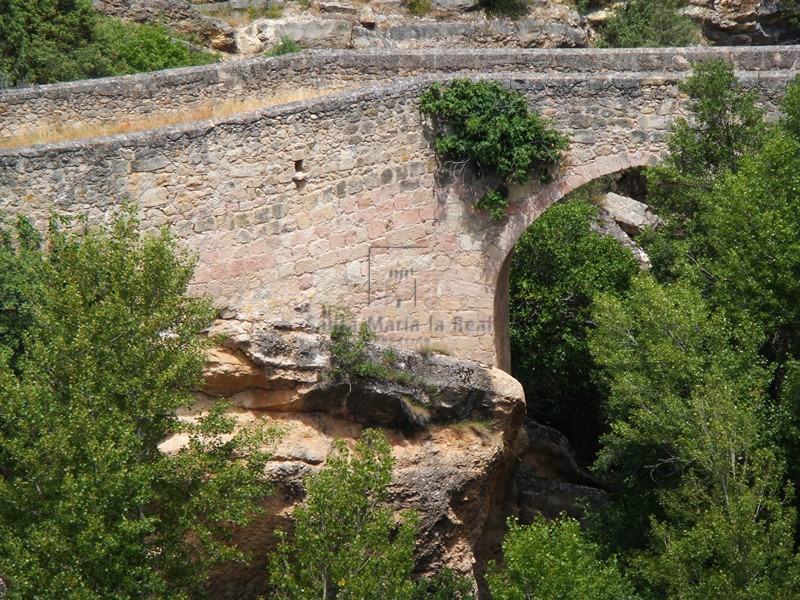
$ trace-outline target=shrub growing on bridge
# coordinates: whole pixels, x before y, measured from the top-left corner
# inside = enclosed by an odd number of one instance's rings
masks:
[[[420,109],[423,114],[433,117],[436,134],[435,147],[437,152],[458,163],[474,165],[479,175],[496,175],[506,183],[525,183],[534,172],[547,179],[547,168],[555,164],[568,145],[568,138],[551,127],[551,123],[529,108],[527,101],[520,92],[507,89],[495,82],[454,79],[447,88],[436,82],[424,92],[420,100]],[[506,191],[502,187],[486,195],[475,206],[480,210],[489,210],[494,219],[502,218],[507,206]]]

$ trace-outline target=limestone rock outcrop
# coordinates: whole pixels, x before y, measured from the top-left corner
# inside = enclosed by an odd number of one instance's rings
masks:
[[[232,52],[236,50],[235,29],[220,18],[204,16],[189,0],[95,0],[94,5],[97,11],[103,15],[120,18],[135,22],[162,23],[183,34],[196,36],[204,44],[218,50]]]
[[[593,225],[593,229],[602,235],[608,235],[615,238],[624,246],[630,249],[642,269],[649,269],[651,265],[649,257],[641,247],[634,241],[634,237],[640,233],[646,227],[659,227],[663,221],[645,204],[631,198],[614,193],[608,193],[602,199],[599,207],[600,217],[599,222]]]
[[[277,492],[264,500],[265,513],[236,536],[255,559],[249,568],[236,567],[216,573],[210,590],[213,598],[251,598],[265,591],[265,556],[275,547],[275,528],[291,529],[291,508],[302,499],[304,477],[323,465],[334,438],[356,439],[364,427],[381,427],[392,445],[396,462],[391,490],[392,500],[398,509],[414,508],[420,516],[417,552],[419,569],[433,572],[445,564],[470,577],[476,569],[476,552],[499,497],[503,498],[512,472],[514,449],[523,430],[525,407],[521,385],[506,373],[439,354],[391,350],[392,375],[379,382],[330,377],[331,355],[327,338],[301,325],[268,326],[233,320],[220,320],[209,333],[226,337],[222,345],[209,353],[205,376],[206,384],[197,406],[183,416],[189,418],[222,395],[232,403],[231,411],[242,423],[261,419],[280,428],[281,435],[268,470]],[[368,360],[387,361],[386,349],[371,345]],[[178,438],[164,442],[165,451],[177,447],[183,442]]]
[[[601,202],[601,209],[606,217],[613,220],[624,232],[631,236],[637,236],[645,227],[657,227],[662,224],[662,220],[651,210],[649,206],[632,198],[611,192],[605,195]]]
[[[792,32],[780,0],[691,0],[684,10],[685,14],[701,24],[704,37],[715,43],[725,45],[741,45],[785,43],[797,38],[797,32]]]
[[[456,14],[446,20],[427,17],[387,17],[374,8],[361,9],[356,17],[347,13],[343,5],[336,5],[336,13],[327,3],[325,13],[318,15],[303,14],[273,19],[260,19],[237,31],[237,46],[240,53],[255,53],[276,44],[286,35],[304,48],[433,48],[437,47],[460,48],[511,47],[530,48],[585,47],[589,40],[589,30],[585,21],[573,11],[540,8],[521,19],[488,18],[481,14]]]
[[[688,0],[681,11],[700,25],[704,38],[717,45],[764,45],[790,43],[796,43],[800,37],[800,31],[790,23],[785,3],[780,0]],[[620,0],[606,0],[601,6],[588,14],[587,19],[593,28],[598,28],[611,16],[614,6],[621,4]]]

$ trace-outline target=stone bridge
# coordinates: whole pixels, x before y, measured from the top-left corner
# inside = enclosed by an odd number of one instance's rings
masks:
[[[573,189],[599,176],[658,162],[671,121],[686,111],[677,83],[691,71],[691,62],[719,57],[732,63],[745,86],[758,86],[764,106],[774,117],[776,104],[800,65],[800,47],[604,50],[484,50],[361,52],[322,52],[0,92],[0,140],[8,146],[54,128],[74,128],[73,135],[97,135],[108,122],[149,131],[0,149],[0,204],[7,213],[25,213],[41,225],[50,209],[100,220],[128,199],[137,203],[144,229],[170,224],[174,233],[200,257],[191,291],[211,295],[223,314],[325,330],[339,307],[368,322],[384,341],[408,347],[441,346],[457,356],[508,367],[507,267],[516,239],[547,207]],[[525,94],[534,108],[553,120],[557,129],[571,136],[571,145],[552,184],[514,186],[508,217],[497,223],[469,207],[491,185],[439,162],[432,149],[430,124],[418,113],[418,98],[429,83],[463,76],[496,80]],[[235,114],[197,121],[203,111],[227,105]],[[183,120],[192,122],[152,129],[156,125]]]

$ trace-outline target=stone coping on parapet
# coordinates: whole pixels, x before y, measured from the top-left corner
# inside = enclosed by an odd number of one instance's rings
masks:
[[[796,69],[800,66],[800,46],[756,47],[698,47],[655,49],[470,49],[382,50],[366,51],[344,50],[316,50],[272,58],[260,58],[169,70],[0,91],[0,138],[11,138],[26,132],[78,121],[92,123],[162,114],[178,113],[189,106],[208,105],[234,98],[256,98],[293,89],[317,89],[324,93],[390,82],[399,78],[429,73],[528,72],[551,74],[579,73],[584,75],[647,71],[664,74],[689,71],[692,61],[718,57],[727,59],[740,71],[762,71]]]
[[[189,139],[202,137],[215,129],[246,127],[253,123],[273,120],[277,123],[298,118],[320,119],[357,106],[370,106],[378,101],[416,99],[434,81],[446,82],[460,76],[457,72],[437,75],[430,74],[400,79],[391,84],[365,87],[301,101],[244,112],[213,119],[200,120],[139,132],[9,148],[0,148],[0,166],[9,167],[19,156],[27,158],[78,152],[90,149],[109,151],[122,148],[156,147],[181,138]],[[611,88],[636,89],[651,86],[672,85],[686,76],[687,71],[656,74],[652,71],[598,74],[582,74],[568,73],[556,75],[544,73],[512,72],[479,72],[470,74],[475,79],[500,80],[535,96],[536,90],[562,88],[566,91],[577,86],[600,90]],[[745,87],[754,87],[775,82],[765,87],[769,99],[774,101],[788,82],[785,71],[739,72],[739,79]]]
[[[113,95],[125,91],[135,98],[149,87],[191,83],[221,83],[239,78],[276,72],[306,71],[310,69],[329,70],[339,67],[355,69],[376,68],[388,74],[400,70],[417,68],[435,72],[481,70],[526,66],[532,69],[561,72],[634,71],[686,71],[693,61],[722,57],[728,59],[740,70],[764,70],[796,68],[800,65],[800,45],[786,46],[649,48],[615,49],[576,48],[570,49],[487,49],[349,50],[313,50],[271,58],[266,57],[128,75],[0,90],[0,98],[3,102],[40,97],[58,98],[78,93]],[[486,64],[487,58],[492,60],[491,66]]]

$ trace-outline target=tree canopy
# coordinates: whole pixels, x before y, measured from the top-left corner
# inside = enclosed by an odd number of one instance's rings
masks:
[[[306,481],[306,499],[294,509],[295,530],[291,539],[285,535],[275,554],[270,558],[270,579],[275,588],[274,597],[281,599],[331,598],[360,600],[384,598],[410,599],[415,588],[410,576],[414,565],[413,553],[417,519],[413,513],[406,513],[398,523],[388,501],[388,487],[394,462],[389,444],[383,434],[376,430],[365,430],[352,452],[343,440],[336,440],[325,466]]]
[[[744,90],[727,64],[715,61],[698,65],[680,88],[689,96],[694,118],[676,122],[668,139],[670,154],[663,165],[647,170],[646,199],[666,222],[665,227],[638,236],[654,263],[652,272],[635,275],[623,289],[597,287],[583,302],[584,317],[570,314],[549,333],[556,345],[539,350],[535,360],[566,353],[582,335],[588,341],[587,380],[596,382],[605,429],[593,470],[609,487],[609,503],[593,511],[586,532],[575,532],[577,545],[598,542],[592,569],[601,569],[605,557],[616,555],[622,576],[644,597],[689,599],[714,598],[794,598],[800,596],[800,559],[797,553],[796,489],[800,451],[800,378],[797,359],[800,325],[796,314],[800,199],[798,128],[800,81],[789,86],[782,106],[784,117],[765,124],[755,91]],[[545,292],[553,293],[569,283],[571,274],[585,268],[582,255],[570,256],[569,244],[557,244],[559,233],[542,228],[534,250],[522,246],[516,259],[544,265],[543,283],[554,277]],[[567,257],[564,268],[541,261],[551,243]],[[562,540],[545,538],[543,552],[556,557]],[[567,597],[574,581],[564,581],[552,597]],[[562,410],[575,410],[574,397],[564,394]],[[524,555],[535,565],[538,549],[529,548]],[[597,239],[585,238],[595,256],[600,247]],[[557,383],[556,389],[570,389],[569,383]],[[525,354],[516,364],[533,360]]]
[[[229,524],[246,524],[255,498],[263,496],[264,434],[235,430],[221,403],[196,424],[180,422],[175,412],[194,403],[191,391],[200,385],[205,343],[201,332],[214,316],[208,301],[185,296],[194,265],[166,232],[141,237],[136,219],[124,212],[105,229],[53,219],[44,238],[23,219],[0,235],[0,574],[9,587],[8,598],[195,598],[201,593],[209,564],[239,557],[237,549],[229,544]],[[175,453],[162,452],[158,444],[175,433],[185,435],[186,443]]]

